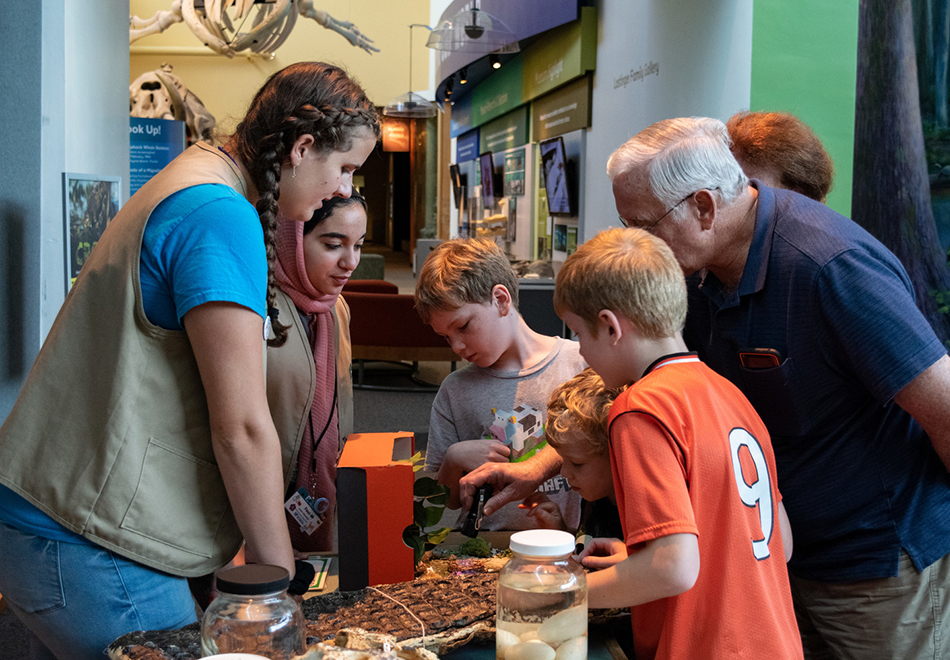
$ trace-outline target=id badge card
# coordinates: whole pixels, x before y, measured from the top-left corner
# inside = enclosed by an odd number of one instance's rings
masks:
[[[313,533],[326,519],[326,514],[330,504],[326,498],[315,498],[309,494],[305,488],[301,487],[285,502],[285,508],[292,516],[300,526],[301,531],[309,535]]]

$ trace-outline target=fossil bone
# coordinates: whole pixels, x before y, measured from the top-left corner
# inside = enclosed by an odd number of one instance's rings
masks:
[[[130,116],[134,117],[179,120],[186,123],[189,145],[197,141],[212,142],[216,120],[198,97],[186,87],[179,77],[173,74],[171,65],[163,64],[160,69],[144,73],[133,81],[130,86]]]
[[[175,23],[184,22],[203,44],[215,52],[230,57],[245,51],[256,54],[272,56],[290,35],[298,15],[315,21],[325,28],[341,35],[353,45],[371,54],[380,50],[373,45],[373,40],[364,35],[352,22],[337,20],[325,11],[315,8],[312,0],[276,0],[264,3],[253,0],[174,0],[169,11],[160,11],[148,20],[130,15],[130,44],[144,37],[163,32]],[[244,25],[249,19],[252,25],[244,32]]]

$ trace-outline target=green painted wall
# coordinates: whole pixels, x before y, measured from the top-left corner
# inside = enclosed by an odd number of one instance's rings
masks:
[[[755,0],[753,10],[753,35],[750,110],[755,111],[785,111],[796,115],[815,131],[832,157],[835,167],[835,182],[826,204],[844,215],[850,215],[852,179],[858,16],[858,0]]]

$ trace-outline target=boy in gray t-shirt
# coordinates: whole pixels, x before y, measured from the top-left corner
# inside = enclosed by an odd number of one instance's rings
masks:
[[[561,463],[556,452],[543,443],[547,400],[555,388],[585,368],[577,343],[531,331],[518,312],[518,281],[505,255],[497,245],[489,240],[458,239],[442,243],[431,252],[420,272],[415,293],[416,308],[423,320],[446,339],[455,352],[472,364],[446,377],[433,404],[426,454],[426,469],[438,473],[439,481],[450,488],[450,508],[460,508],[458,479],[484,463],[532,460],[520,464],[527,470],[538,470]],[[521,510],[513,503],[483,519],[482,530],[527,529],[551,524],[543,506]],[[559,475],[542,484],[538,490],[559,506],[564,522],[573,530],[579,521],[580,498]],[[545,498],[532,497],[531,506]],[[459,525],[467,512],[462,511]]]

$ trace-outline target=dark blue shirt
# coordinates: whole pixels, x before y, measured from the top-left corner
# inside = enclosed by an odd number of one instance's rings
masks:
[[[753,239],[738,291],[726,292],[714,275],[689,277],[689,311],[684,336],[703,361],[738,386],[753,404],[770,431],[777,464],[778,483],[792,525],[794,552],[789,568],[793,574],[807,579],[841,581],[896,576],[901,547],[905,549],[920,570],[950,551],[950,477],[921,427],[893,401],[894,395],[947,352],[916,307],[912,283],[897,258],[856,223],[801,195],[752,182],[759,191]],[[781,362],[778,367],[755,370],[741,366],[739,352],[751,348],[777,349]]]

